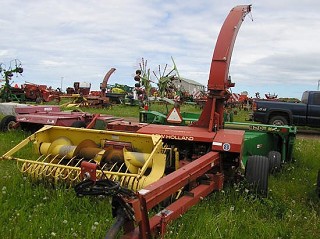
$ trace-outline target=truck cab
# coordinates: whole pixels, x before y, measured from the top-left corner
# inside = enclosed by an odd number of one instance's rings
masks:
[[[306,120],[307,126],[311,126],[320,127],[320,91],[305,91],[302,96],[302,98],[301,102],[307,105],[307,109]]]

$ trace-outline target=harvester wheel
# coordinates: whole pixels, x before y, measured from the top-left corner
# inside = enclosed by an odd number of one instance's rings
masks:
[[[245,173],[245,176],[249,184],[253,186],[256,191],[257,192],[263,196],[267,196],[268,192],[268,185],[269,169],[270,163],[268,158],[264,156],[263,156],[253,155],[255,156],[250,156],[247,161]]]
[[[16,117],[12,115],[8,115],[6,116],[1,120],[0,125],[0,130],[4,132],[14,130],[14,127],[13,127],[16,123]]]
[[[274,116],[269,120],[269,124],[271,125],[275,125],[280,126],[288,125],[288,120],[283,116]]]
[[[270,151],[268,155],[268,157],[270,164],[270,171],[271,173],[278,172],[280,171],[281,167],[281,156],[280,152],[274,151]]]
[[[71,127],[78,128],[86,128],[86,124],[85,121],[74,121],[71,126]]]

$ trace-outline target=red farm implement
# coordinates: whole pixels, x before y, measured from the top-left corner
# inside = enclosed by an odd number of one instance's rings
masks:
[[[105,129],[108,123],[116,120],[120,120],[123,118],[116,117],[109,115],[97,114],[93,114],[85,112],[73,111],[61,111],[59,106],[48,105],[30,106],[24,105],[20,106],[14,107],[14,115],[7,115],[1,120],[0,125],[0,130],[5,131],[12,130],[20,127],[24,130],[29,130],[33,132],[39,129],[45,125],[63,126],[67,127],[88,128]]]
[[[238,31],[245,17],[251,10],[251,5],[242,5],[233,8],[227,17],[219,34],[213,55],[208,83],[208,96],[199,119],[188,126],[133,123],[122,121],[114,121],[107,124],[107,130],[79,129],[69,127],[47,126],[33,134],[2,156],[2,159],[15,159],[18,163],[20,170],[34,179],[48,179],[54,183],[63,182],[74,185],[77,195],[106,195],[112,197],[112,211],[115,221],[105,238],[117,238],[122,228],[122,238],[151,238],[159,236],[164,237],[168,224],[211,193],[222,189],[226,180],[239,180],[245,177],[261,195],[267,196],[268,176],[270,172],[278,169],[284,161],[291,159],[295,133],[295,127],[238,124],[228,125],[224,123],[224,111],[226,102],[230,96],[228,89],[234,86],[228,75],[232,52]],[[19,150],[31,142],[39,155],[34,159],[24,159],[13,155]],[[157,214],[155,207],[161,203],[166,206]],[[245,174],[242,169],[245,164]]]

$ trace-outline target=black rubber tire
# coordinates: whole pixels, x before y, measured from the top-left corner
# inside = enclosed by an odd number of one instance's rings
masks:
[[[279,172],[281,168],[281,156],[280,152],[275,151],[271,151],[268,153],[268,157],[270,164],[270,170],[269,168],[270,173],[272,173]]]
[[[249,156],[246,164],[245,175],[247,181],[254,189],[257,193],[264,197],[266,197],[268,193],[268,183],[269,173],[270,163],[268,158],[264,156],[261,156],[256,155],[252,156]]]
[[[288,125],[288,120],[283,116],[274,116],[270,118],[269,123],[270,125],[274,125],[281,126]]]
[[[0,125],[0,130],[4,132],[13,130],[15,129],[11,126],[17,122],[16,120],[16,117],[12,115],[7,115],[1,120]]]
[[[71,127],[78,128],[86,128],[86,124],[85,121],[74,121],[71,126]]]

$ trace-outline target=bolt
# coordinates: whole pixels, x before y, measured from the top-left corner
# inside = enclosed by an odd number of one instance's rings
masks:
[[[91,176],[89,172],[85,172],[83,176],[85,180],[87,180],[91,178]]]

